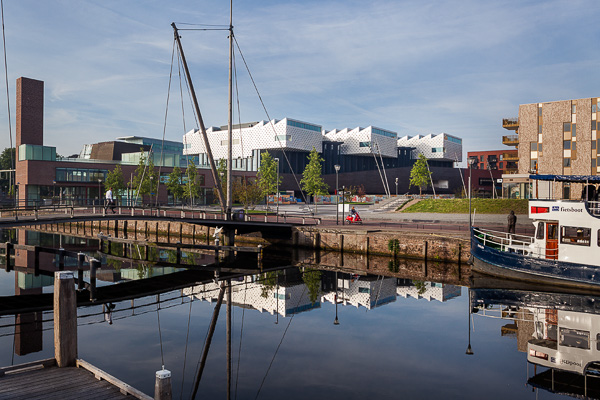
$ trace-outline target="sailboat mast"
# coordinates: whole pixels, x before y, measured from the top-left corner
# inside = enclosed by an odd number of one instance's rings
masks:
[[[228,220],[231,220],[231,214],[233,201],[232,196],[232,141],[233,143],[232,127],[233,111],[232,113],[233,103],[232,99],[233,93],[232,77],[233,63],[233,36],[232,13],[232,0],[230,0],[230,15],[229,38],[229,79],[228,83],[229,89],[228,104],[229,102],[228,113],[228,124],[227,159],[227,196],[226,215]]]
[[[192,98],[192,99],[197,116],[204,143],[205,148],[213,177],[218,194],[220,204],[223,212],[226,211],[226,206],[220,178],[217,171],[215,162],[212,154],[205,127],[200,111],[194,88],[189,71],[176,25],[173,22],[171,25],[174,30],[174,34],[181,57]]]

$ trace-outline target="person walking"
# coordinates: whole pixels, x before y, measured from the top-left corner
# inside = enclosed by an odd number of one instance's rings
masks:
[[[508,233],[512,233],[513,234],[515,233],[515,229],[516,223],[517,218],[513,210],[511,210],[509,215],[507,216],[508,226]]]
[[[106,212],[109,206],[110,206],[113,213],[116,213],[114,204],[112,190],[112,186],[106,193],[106,200],[104,209],[105,211]]]

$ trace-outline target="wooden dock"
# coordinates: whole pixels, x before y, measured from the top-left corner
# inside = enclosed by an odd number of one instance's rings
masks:
[[[48,400],[81,399],[93,400],[98,399],[136,399],[149,400],[153,398],[143,393],[82,360],[77,360],[76,367],[57,368],[55,359],[49,359],[15,366],[0,368],[0,399],[23,400],[43,399]]]

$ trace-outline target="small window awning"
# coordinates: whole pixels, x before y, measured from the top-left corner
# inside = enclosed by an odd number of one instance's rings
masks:
[[[528,177],[533,180],[549,181],[562,182],[572,182],[595,183],[600,183],[600,175],[540,175],[532,174]]]

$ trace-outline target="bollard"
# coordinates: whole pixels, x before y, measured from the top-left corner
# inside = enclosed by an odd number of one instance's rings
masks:
[[[77,254],[78,265],[78,269],[77,290],[81,292],[84,288],[84,282],[83,277],[84,273],[83,268],[83,264],[85,260],[85,254],[81,252]]]
[[[96,274],[97,268],[99,268],[101,264],[100,265],[100,261],[95,259],[91,259],[90,262],[90,301],[95,302],[96,298]]]
[[[11,253],[14,246],[12,243],[8,242],[6,242],[6,261],[5,268],[6,272],[12,271],[11,270]]]
[[[59,248],[58,253],[58,266],[60,271],[64,270],[64,252],[65,252],[64,248]]]
[[[61,271],[55,272],[54,291],[54,335],[55,357],[58,368],[74,366],[77,358],[77,308],[75,290],[73,282],[73,271]]]
[[[171,371],[163,369],[156,372],[154,400],[171,400],[172,396]]]

